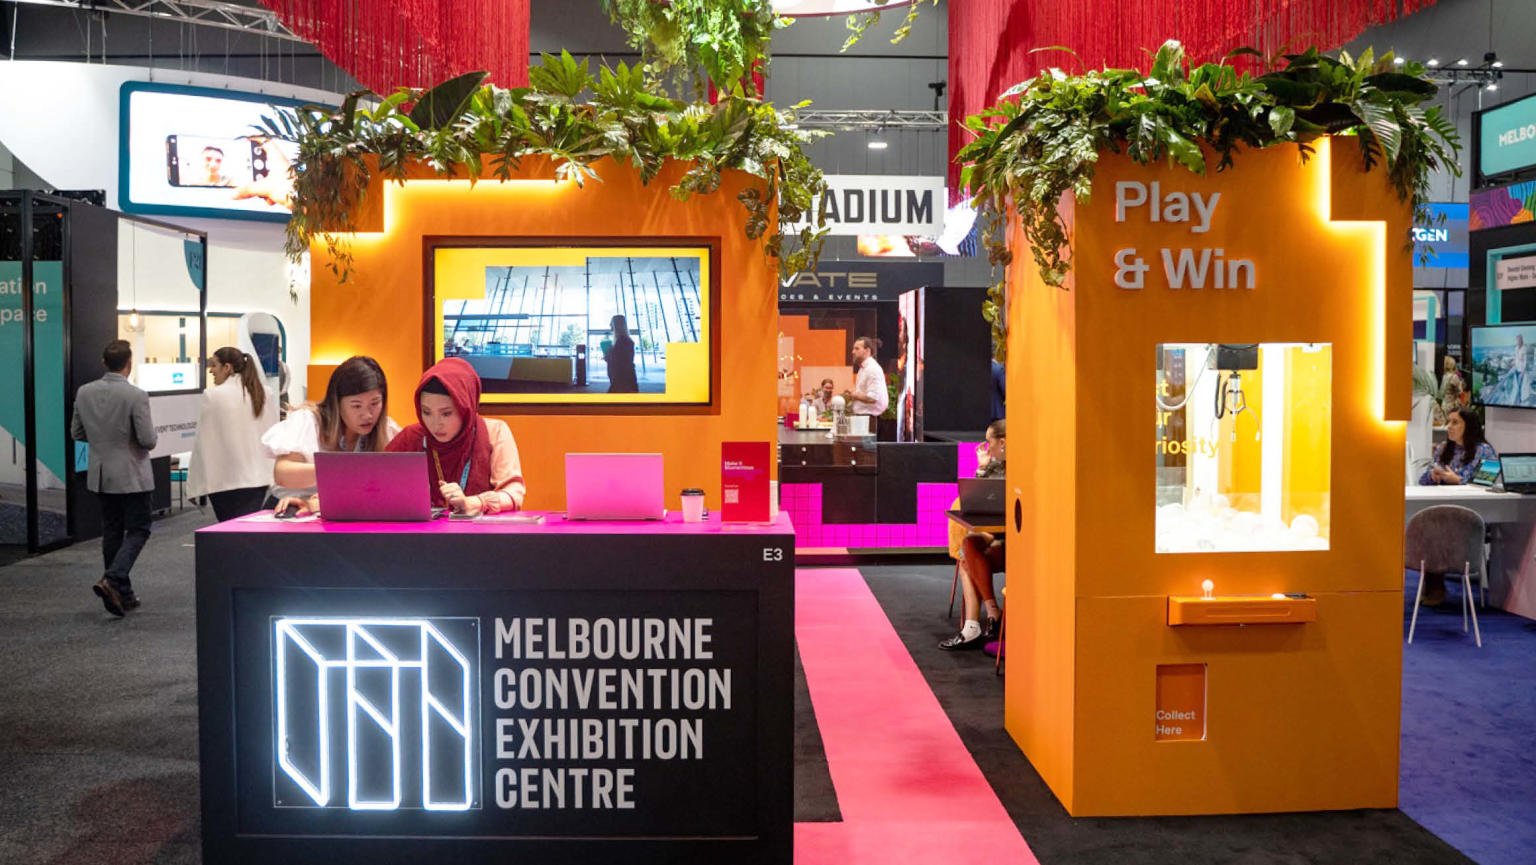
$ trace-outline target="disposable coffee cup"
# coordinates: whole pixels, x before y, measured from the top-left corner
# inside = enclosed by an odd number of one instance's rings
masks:
[[[681,491],[681,508],[685,522],[699,522],[703,520],[704,502],[704,490],[691,488]]]

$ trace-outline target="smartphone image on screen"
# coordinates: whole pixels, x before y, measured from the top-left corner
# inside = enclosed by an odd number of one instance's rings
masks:
[[[262,147],[249,138],[226,138],[173,134],[166,137],[168,181],[172,186],[216,188],[242,186],[266,175],[266,154]]]

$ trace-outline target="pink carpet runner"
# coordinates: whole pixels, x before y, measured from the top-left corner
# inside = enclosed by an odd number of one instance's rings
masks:
[[[1031,865],[1038,862],[978,768],[857,569],[822,569],[797,571],[796,637],[843,822],[795,824],[795,861],[799,865],[841,865],[960,862],[986,862]]]

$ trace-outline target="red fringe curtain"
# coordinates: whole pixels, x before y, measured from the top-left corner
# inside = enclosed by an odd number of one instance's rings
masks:
[[[400,86],[427,87],[467,71],[488,70],[490,82],[507,87],[524,86],[528,83],[529,0],[260,0],[281,22],[372,91],[386,95]]]
[[[1002,91],[1052,65],[1074,73],[1107,66],[1145,68],[1152,51],[1169,38],[1180,39],[1193,63],[1218,60],[1237,47],[1252,46],[1267,55],[1314,46],[1329,51],[1353,39],[1370,26],[1387,22],[1430,6],[1439,0],[1115,0],[949,0],[949,151],[952,156],[970,137],[960,126],[964,118],[995,102]],[[958,194],[958,166],[949,165],[951,196]],[[1043,51],[1031,53],[1031,48],[1065,47],[1075,52]]]

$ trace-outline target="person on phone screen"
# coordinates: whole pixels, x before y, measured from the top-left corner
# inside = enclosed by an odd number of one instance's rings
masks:
[[[428,452],[427,481],[434,506],[450,508],[456,514],[472,515],[520,510],[526,491],[517,445],[508,425],[500,419],[486,419],[477,412],[482,382],[470,363],[460,358],[446,358],[428,369],[422,376],[416,392],[418,423],[406,427],[387,445],[390,452]]]
[[[268,204],[291,212],[294,187],[294,179],[290,160],[282,148],[265,138],[252,138],[253,143],[265,156],[267,173],[262,177],[236,187],[232,200],[260,199]]]
[[[211,145],[203,148],[201,152],[203,166],[203,176],[199,185],[214,187],[227,187],[234,186],[233,181],[224,174],[224,168],[225,154],[221,148]]]

